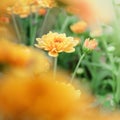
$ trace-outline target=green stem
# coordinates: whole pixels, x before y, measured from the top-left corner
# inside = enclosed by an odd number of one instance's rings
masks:
[[[118,105],[120,101],[120,82],[118,81],[117,80],[116,90],[114,98],[115,99],[115,103]]]
[[[19,29],[18,28],[17,22],[16,21],[15,16],[12,12],[12,17],[13,23],[16,33],[17,37],[19,42],[21,42],[21,38]]]
[[[120,101],[120,79],[119,81],[120,77],[120,73],[119,75],[120,69],[120,65],[119,63],[119,67],[116,79],[116,86],[115,97],[115,101],[118,105]]]
[[[30,46],[33,46],[34,42],[33,37],[33,20],[32,16],[33,18],[31,10],[31,5],[30,7],[30,17],[29,21],[30,23]]]
[[[44,31],[48,18],[50,11],[50,9],[48,9],[43,22],[39,36],[41,37],[43,35]]]
[[[67,16],[61,28],[60,32],[63,33],[64,32],[66,27],[67,27],[68,23],[68,22],[70,18],[71,17]]]
[[[57,67],[57,57],[55,57],[54,60],[54,65],[53,76],[54,81],[56,77]]]
[[[107,48],[108,48],[106,40],[103,39],[102,42],[104,46],[105,52],[112,66],[113,64],[113,59],[112,59],[110,54],[108,53]]]
[[[71,79],[71,84],[76,75],[78,69],[81,63],[81,62],[85,56],[86,54],[85,53],[83,54],[82,55],[79,60],[74,71]]]
[[[32,32],[31,35],[31,44],[29,45],[33,46],[34,44],[35,39],[37,31],[37,29],[38,17],[39,16],[37,12],[36,12],[34,21],[35,23],[35,24],[31,31]],[[32,27],[32,26],[31,25],[31,27]]]
[[[119,20],[120,22],[119,16],[119,12],[117,8],[119,6],[116,6],[115,1],[116,0],[112,0],[113,7],[115,15],[114,24],[116,36],[117,35],[116,37],[119,39],[120,39],[119,30],[120,32],[120,28],[119,25],[120,27]]]
[[[119,80],[117,80],[116,85],[115,100],[115,101],[118,105],[119,104],[120,98],[120,84]]]
[[[30,19],[30,46],[33,46],[34,44],[35,39],[37,31],[37,30],[38,16],[39,16],[37,11],[35,14],[35,18],[33,20],[32,12],[31,10]],[[38,7],[37,10],[38,12]]]
[[[120,66],[118,70],[117,70],[115,66],[116,66],[114,62],[113,56],[109,53],[107,51],[107,43],[104,39],[103,41],[102,39],[104,47],[106,55],[110,63],[111,70],[112,74],[112,78],[116,83],[113,93],[114,95],[114,99],[117,105],[118,103],[119,105],[120,99],[120,82],[119,78],[120,78],[119,72],[120,70]]]
[[[115,75],[116,77],[116,69],[113,57],[114,56],[110,53],[108,53],[107,48],[108,48],[106,40],[103,39],[102,42],[104,46],[105,52],[106,55],[110,63],[112,69],[111,69],[113,80],[114,78]]]

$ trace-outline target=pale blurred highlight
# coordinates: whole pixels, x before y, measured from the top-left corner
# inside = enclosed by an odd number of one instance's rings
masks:
[[[68,7],[70,12],[72,12],[77,15],[84,20],[90,24],[96,22],[100,22],[102,21],[107,22],[112,20],[114,16],[112,2],[109,0],[104,0],[106,1],[102,0],[77,0],[71,1],[73,0],[68,0],[62,1],[64,0],[57,0],[61,2],[62,2],[67,5],[69,5],[66,7]]]

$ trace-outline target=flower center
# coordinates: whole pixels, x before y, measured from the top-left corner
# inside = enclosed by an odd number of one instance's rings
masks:
[[[54,41],[56,43],[61,43],[63,40],[60,38],[55,38]]]

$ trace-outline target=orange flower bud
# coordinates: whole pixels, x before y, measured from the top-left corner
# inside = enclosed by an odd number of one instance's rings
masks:
[[[90,40],[89,38],[87,39],[86,39],[83,45],[83,48],[85,52],[89,52],[93,50],[97,47],[98,44],[96,40],[94,39]]]
[[[47,14],[46,13],[46,9],[45,8],[41,8],[38,10],[38,14],[43,15]]]

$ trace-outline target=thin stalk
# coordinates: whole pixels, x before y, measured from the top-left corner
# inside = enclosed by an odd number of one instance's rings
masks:
[[[110,63],[112,69],[111,70],[111,71],[113,75],[112,75],[114,79],[114,76],[116,76],[116,70],[114,60],[112,54],[108,53],[107,48],[108,47],[107,44],[106,40],[103,39],[102,42],[103,43],[106,55]]]
[[[118,79],[116,82],[116,88],[115,97],[115,101],[118,105],[119,104],[120,98],[120,81]]]
[[[60,31],[61,33],[64,32],[64,31],[68,24],[69,18],[70,20],[69,16],[67,16],[62,26]]]
[[[41,37],[43,35],[44,29],[46,25],[46,21],[47,22],[50,11],[49,8],[45,16],[41,29],[40,35],[39,36]]]
[[[33,37],[32,39],[33,33],[33,17],[32,19],[33,15],[32,17],[31,5],[30,8],[30,17],[29,21],[30,25],[30,46],[33,46],[34,42]]]
[[[115,32],[117,36],[116,35],[117,39],[120,39],[119,30],[120,32],[120,27],[118,26],[120,26],[119,22],[120,18],[119,20],[120,15],[119,17],[119,12],[117,8],[118,7],[115,3],[115,0],[112,0],[113,7],[115,15],[115,20],[114,18],[115,21],[114,22]]]
[[[53,76],[54,81],[56,77],[57,67],[57,57],[55,57],[54,59],[54,63]]]
[[[120,100],[120,81],[118,80],[117,79],[116,86],[116,91],[114,95],[114,98],[117,105],[119,104]]]
[[[12,13],[11,17],[12,16],[13,23],[17,37],[19,42],[21,42],[21,38],[19,29],[15,18],[15,15]]]
[[[34,44],[35,39],[37,31],[37,29],[38,17],[39,16],[37,12],[36,11],[34,22],[34,28],[31,23],[31,25],[32,29],[31,27],[31,34],[30,38],[31,37],[30,39],[31,43],[30,41],[31,44],[29,45],[33,46]]]
[[[119,67],[116,79],[116,86],[115,97],[115,101],[118,105],[120,101],[120,79],[119,81],[120,77],[120,73],[119,75],[120,69],[120,65],[119,63]]]
[[[78,69],[81,63],[81,62],[85,56],[86,54],[85,53],[83,54],[82,55],[79,60],[74,71],[71,79],[71,83],[72,83],[76,75]]]

